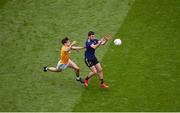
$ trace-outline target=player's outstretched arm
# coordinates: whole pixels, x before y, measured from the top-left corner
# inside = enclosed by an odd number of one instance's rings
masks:
[[[73,46],[70,48],[73,50],[80,50],[85,48],[85,47]]]
[[[96,45],[92,44],[91,47],[95,49],[99,47],[101,45],[102,41],[103,40],[99,40],[97,44]]]
[[[112,37],[112,36],[108,34],[109,35],[105,35],[101,40],[102,41],[101,45],[105,45]]]
[[[95,49],[99,47],[101,45],[105,45],[109,39],[110,40],[112,37],[112,36],[108,34],[109,35],[106,35],[102,38],[100,39],[96,45],[92,44],[91,47]]]
[[[65,51],[69,51],[73,48],[71,47],[76,44],[76,41],[73,41],[68,48],[67,46],[65,50]]]

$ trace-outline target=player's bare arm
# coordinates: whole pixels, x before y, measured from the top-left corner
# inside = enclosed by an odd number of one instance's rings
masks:
[[[111,38],[112,40],[112,36],[108,34],[106,35],[101,39],[102,43],[100,44],[105,45]]]
[[[71,47],[76,44],[76,41],[73,41],[68,48],[67,46],[64,51],[69,51],[73,48]]]
[[[101,45],[102,41],[100,39],[100,42],[99,40],[97,44],[92,44],[91,47],[95,49],[99,47]]]
[[[85,47],[72,46],[71,49],[74,50],[81,50],[85,48]]]
[[[112,36],[108,34],[109,35],[106,35],[102,38],[100,39],[96,45],[92,44],[91,47],[95,49],[99,47],[101,45],[105,45],[107,42],[108,41],[112,38]]]

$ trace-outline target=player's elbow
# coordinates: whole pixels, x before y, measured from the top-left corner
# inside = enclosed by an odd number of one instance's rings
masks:
[[[96,49],[96,46],[92,46],[93,49]]]
[[[94,49],[98,48],[97,47],[97,45],[92,45],[91,47]]]

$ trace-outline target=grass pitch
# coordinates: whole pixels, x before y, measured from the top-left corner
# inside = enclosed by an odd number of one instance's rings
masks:
[[[1,66],[0,73],[0,111],[180,111],[180,97],[179,62],[180,58],[179,33],[179,8],[180,0],[135,0],[79,0],[0,0],[0,62]],[[88,89],[84,89],[80,84],[75,81],[75,75],[73,71],[68,69],[62,73],[44,73],[41,68],[45,65],[55,65],[59,59],[60,45],[60,40],[65,36],[69,36],[73,40],[77,40],[79,45],[84,45],[89,29],[95,31],[97,37],[100,37],[107,33],[112,33],[113,37],[122,39],[122,45],[117,47],[111,42],[106,46],[102,47],[97,50],[97,56],[101,61],[103,68],[105,81],[109,84],[110,89],[106,90],[100,89],[97,76],[90,80]],[[81,67],[81,76],[84,77],[89,71],[85,65],[83,59],[83,51],[81,53],[73,52],[71,58]]]

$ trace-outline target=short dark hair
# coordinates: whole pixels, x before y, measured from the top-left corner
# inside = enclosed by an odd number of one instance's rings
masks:
[[[94,32],[93,31],[89,31],[88,34],[88,36],[94,35]]]
[[[68,37],[64,37],[66,38],[62,39],[61,43],[62,41],[62,44],[64,44],[70,39]]]

